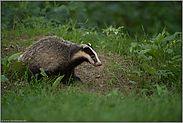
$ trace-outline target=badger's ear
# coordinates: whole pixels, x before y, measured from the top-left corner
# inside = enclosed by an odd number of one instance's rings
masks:
[[[92,46],[89,42],[87,45],[91,47],[92,47]]]

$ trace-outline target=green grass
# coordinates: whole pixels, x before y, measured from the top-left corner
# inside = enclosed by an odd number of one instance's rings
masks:
[[[32,122],[37,121],[37,122],[48,121],[52,122],[69,121],[130,121],[182,121],[182,107],[180,95],[172,95],[168,93],[165,93],[157,97],[154,95],[148,98],[144,96],[140,98],[136,95],[129,95],[128,97],[124,97],[119,95],[112,94],[111,96],[104,96],[100,97],[100,96],[94,93],[90,92],[80,92],[76,90],[72,87],[70,87],[70,90],[61,90],[54,93],[45,88],[39,90],[33,90],[29,91],[29,94],[26,94],[26,97],[22,97],[22,101],[19,101],[12,96],[8,94],[6,97],[2,96],[2,105],[1,116],[2,120],[26,120],[27,122],[32,121]]]
[[[22,24],[22,28],[9,31],[3,30],[1,36],[2,37],[1,56],[4,60],[6,56],[10,56],[18,52],[24,51],[26,47],[32,44],[40,38],[48,35],[50,32],[58,36],[76,43],[86,43],[90,42],[95,50],[99,52],[105,53],[106,61],[111,61],[110,64],[105,66],[102,77],[110,75],[110,79],[103,82],[108,84],[105,95],[102,92],[84,88],[87,84],[76,83],[76,86],[66,86],[61,84],[54,90],[51,89],[52,85],[56,78],[43,78],[42,80],[38,80],[34,77],[28,74],[28,70],[27,70],[20,74],[19,69],[14,66],[18,71],[13,70],[9,71],[9,69],[14,62],[4,65],[5,67],[1,69],[3,75],[8,78],[3,78],[1,89],[1,121],[11,121],[15,120],[32,121],[58,121],[56,122],[65,121],[134,121],[182,121],[182,93],[181,95],[182,85],[181,81],[182,77],[180,68],[182,68],[179,62],[182,55],[179,58],[179,43],[181,43],[181,39],[175,38],[173,39],[177,41],[172,48],[169,43],[165,44],[164,50],[173,48],[174,51],[168,50],[175,54],[169,54],[162,52],[164,60],[156,60],[159,56],[153,56],[151,61],[144,58],[149,56],[149,54],[142,52],[144,46],[148,48],[147,44],[152,45],[160,45],[158,44],[152,44],[145,39],[137,36],[137,38],[133,39],[120,28],[116,29],[110,26],[114,31],[106,30],[102,33],[93,30],[82,28],[76,28],[77,23],[71,21],[66,25],[61,25],[57,27],[53,27],[49,26],[42,29],[40,25],[38,28],[25,28]],[[122,85],[121,80],[124,75],[129,75],[126,79],[128,83],[125,87],[124,92],[122,90],[118,90]],[[117,85],[118,88],[112,89],[112,87],[109,92],[109,85]],[[132,83],[132,89],[128,91],[128,86]],[[168,67],[164,67],[166,62],[170,63]],[[170,59],[170,57],[177,56],[177,59]],[[144,67],[144,62],[149,63]],[[120,32],[116,36],[116,31]],[[159,74],[155,72],[159,70]],[[150,92],[154,94],[146,94]],[[154,50],[155,54],[158,51]],[[140,52],[141,54],[137,53],[136,51]],[[95,82],[97,80],[91,80]],[[99,86],[95,88],[101,88]]]

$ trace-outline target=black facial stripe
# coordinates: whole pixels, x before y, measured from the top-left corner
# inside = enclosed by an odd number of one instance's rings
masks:
[[[90,55],[90,57],[95,61],[93,62],[97,62],[95,55],[91,50],[90,48],[84,48],[83,50],[85,53]]]
[[[88,48],[84,48],[83,51],[91,56],[91,55],[95,55],[94,54],[90,49],[89,46]]]

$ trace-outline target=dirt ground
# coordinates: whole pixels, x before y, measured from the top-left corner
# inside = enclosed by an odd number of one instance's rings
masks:
[[[128,93],[131,89],[133,85],[131,84],[133,83],[129,83],[129,80],[125,77],[126,73],[123,72],[120,68],[116,69],[112,66],[111,65],[115,64],[120,65],[125,67],[129,66],[129,62],[133,62],[130,60],[126,60],[123,58],[119,58],[119,56],[113,55],[109,55],[106,53],[98,53],[98,56],[101,62],[102,62],[102,66],[98,67],[94,67],[94,66],[86,62],[83,63],[75,68],[75,72],[76,76],[80,77],[80,78],[82,81],[82,83],[78,82],[76,82],[76,85],[79,84],[78,87],[81,85],[88,91],[93,91],[102,94],[102,95],[105,94],[109,93],[118,88],[118,92],[123,92]],[[67,89],[67,85],[61,84],[64,88],[66,87]],[[121,62],[124,60],[126,62]],[[114,61],[111,60],[113,59]]]

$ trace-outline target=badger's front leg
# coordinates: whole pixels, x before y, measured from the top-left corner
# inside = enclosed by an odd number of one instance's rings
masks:
[[[75,73],[73,69],[73,74],[72,75],[73,81],[78,81],[82,82],[80,78],[77,76],[76,77]]]
[[[82,82],[80,78],[76,76],[75,75],[74,69],[66,73],[65,74],[64,78],[62,80],[63,83],[71,85],[69,84],[73,84],[74,81],[81,81]]]

